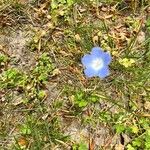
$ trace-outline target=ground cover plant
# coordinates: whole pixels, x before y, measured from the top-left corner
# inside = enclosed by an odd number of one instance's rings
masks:
[[[0,149],[5,150],[150,150],[150,47],[150,4],[149,0],[58,0],[1,0],[0,3]]]

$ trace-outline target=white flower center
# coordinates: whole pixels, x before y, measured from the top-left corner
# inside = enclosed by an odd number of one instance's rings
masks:
[[[103,66],[103,60],[100,58],[96,58],[98,59],[94,59],[91,63],[91,67],[95,70],[98,70],[102,68]]]

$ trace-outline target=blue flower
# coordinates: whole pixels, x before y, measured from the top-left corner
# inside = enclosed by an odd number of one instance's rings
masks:
[[[84,72],[87,77],[95,77],[97,76],[101,78],[104,78],[110,74],[108,65],[109,65],[111,61],[111,57],[110,53],[106,52],[105,52],[99,47],[94,47],[90,53],[91,54],[87,54],[82,57],[81,61],[84,67],[85,67]]]

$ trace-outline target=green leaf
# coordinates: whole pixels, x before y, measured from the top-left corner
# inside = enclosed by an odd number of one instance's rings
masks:
[[[38,78],[38,80],[43,82],[47,81],[47,76],[49,75],[42,73],[44,74],[41,74]]]
[[[82,143],[78,144],[76,144],[72,146],[72,150],[88,150],[88,148],[86,144]]]
[[[95,103],[96,102],[98,101],[98,97],[96,96],[91,96],[91,101]]]
[[[51,4],[51,8],[54,9],[56,9],[58,6],[58,4],[56,0],[52,0]]]
[[[87,106],[88,102],[83,100],[79,102],[79,107],[83,107]]]
[[[150,136],[150,129],[147,129],[147,135]]]
[[[133,146],[136,147],[140,147],[142,143],[140,139],[136,138],[132,143]]]
[[[66,2],[66,0],[58,0],[58,3],[65,4]]]
[[[74,1],[75,0],[67,0],[67,2],[68,6],[69,6],[73,5]]]
[[[31,134],[31,130],[28,125],[24,124],[23,124],[21,128],[22,129],[20,129],[22,134],[29,134],[27,135]]]
[[[8,57],[4,55],[0,55],[0,65],[3,61],[4,63],[8,61]]]
[[[81,143],[79,146],[78,150],[88,150],[87,146],[85,144]]]
[[[136,150],[134,147],[133,148],[131,144],[128,144],[127,146],[127,150]]]
[[[137,126],[135,125],[130,127],[132,128],[131,129],[132,133],[133,133],[137,134],[139,130]]]
[[[38,93],[38,97],[39,99],[43,99],[46,95],[46,92],[44,90],[40,90]]]
[[[121,133],[126,129],[124,125],[120,124],[118,124],[116,125],[115,126],[116,131],[119,135]]]

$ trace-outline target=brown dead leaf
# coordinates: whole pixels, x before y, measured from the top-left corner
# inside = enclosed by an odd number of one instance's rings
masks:
[[[109,19],[113,17],[113,14],[109,15],[107,15],[106,14],[105,19]]]
[[[116,150],[124,150],[124,145],[120,144],[116,144],[115,149]]]
[[[19,147],[26,148],[28,144],[28,141],[25,139],[27,138],[21,137],[18,139],[18,144],[21,146]]]
[[[147,100],[144,104],[144,108],[148,110],[150,110],[150,102],[148,101]]]
[[[144,42],[145,40],[145,34],[142,30],[141,32],[139,32],[137,39],[138,43],[140,44]]]
[[[60,74],[62,72],[57,68],[53,70],[52,75],[52,76],[56,76]]]
[[[68,56],[72,55],[62,50],[59,51],[59,53],[63,56],[65,57]]]
[[[15,106],[20,105],[23,101],[22,96],[16,97],[18,96],[16,96],[13,102],[14,107]]]
[[[16,1],[22,4],[25,4],[29,2],[29,0],[18,0]]]
[[[89,150],[94,150],[94,147],[95,143],[93,138],[89,140]]]
[[[105,12],[108,11],[108,8],[104,6],[101,8],[101,11]]]
[[[98,41],[99,37],[98,36],[94,36],[93,38],[93,42],[95,45]]]
[[[80,42],[81,40],[81,38],[79,34],[76,34],[75,37],[76,42]]]

